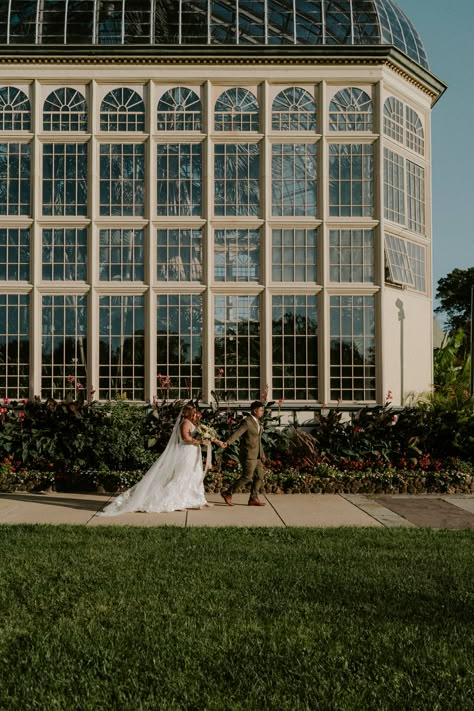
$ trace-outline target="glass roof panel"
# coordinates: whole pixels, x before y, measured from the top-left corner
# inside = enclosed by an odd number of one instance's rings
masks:
[[[393,0],[0,0],[0,41],[9,44],[95,44],[113,45],[134,44],[178,45],[183,44],[214,44],[233,45],[237,44],[364,45],[394,45],[424,67],[428,68],[426,53],[420,38],[413,25]]]

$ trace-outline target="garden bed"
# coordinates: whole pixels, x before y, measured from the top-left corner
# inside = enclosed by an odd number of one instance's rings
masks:
[[[451,468],[444,471],[427,471],[395,470],[355,472],[336,470],[332,467],[319,465],[315,473],[290,470],[274,472],[267,470],[264,485],[265,493],[284,494],[310,493],[331,494],[349,493],[354,494],[474,494],[474,474],[466,463],[460,463],[459,468]],[[69,492],[86,492],[115,493],[127,489],[140,480],[144,472],[115,471],[101,472],[92,470],[71,474],[56,475],[51,472],[29,472],[24,470],[0,481],[0,491],[43,491],[51,490]],[[205,486],[207,492],[217,493],[226,488],[238,475],[238,471],[226,471],[212,470],[206,475]]]

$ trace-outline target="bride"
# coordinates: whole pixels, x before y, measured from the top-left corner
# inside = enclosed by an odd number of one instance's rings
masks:
[[[112,516],[132,512],[167,512],[208,506],[205,496],[203,480],[204,476],[200,443],[196,436],[198,432],[196,425],[197,417],[196,409],[190,405],[186,405],[178,417],[165,450],[140,481],[131,488],[118,496],[101,511],[97,516]],[[213,441],[219,446],[226,445],[213,437]]]

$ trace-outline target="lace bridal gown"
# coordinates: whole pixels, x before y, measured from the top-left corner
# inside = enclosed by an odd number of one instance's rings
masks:
[[[181,415],[176,421],[172,434],[165,450],[140,481],[130,489],[119,495],[111,502],[97,516],[111,516],[134,512],[168,512],[192,508],[199,508],[207,505],[204,491],[202,458],[200,445],[184,444],[180,431]]]

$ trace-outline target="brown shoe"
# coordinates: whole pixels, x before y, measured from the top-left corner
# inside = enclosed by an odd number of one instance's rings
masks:
[[[232,501],[232,497],[230,494],[223,492],[221,492],[221,496],[224,500],[227,505],[230,506],[234,506],[233,502]]]
[[[250,499],[248,503],[249,506],[265,506],[266,504],[258,499]]]

